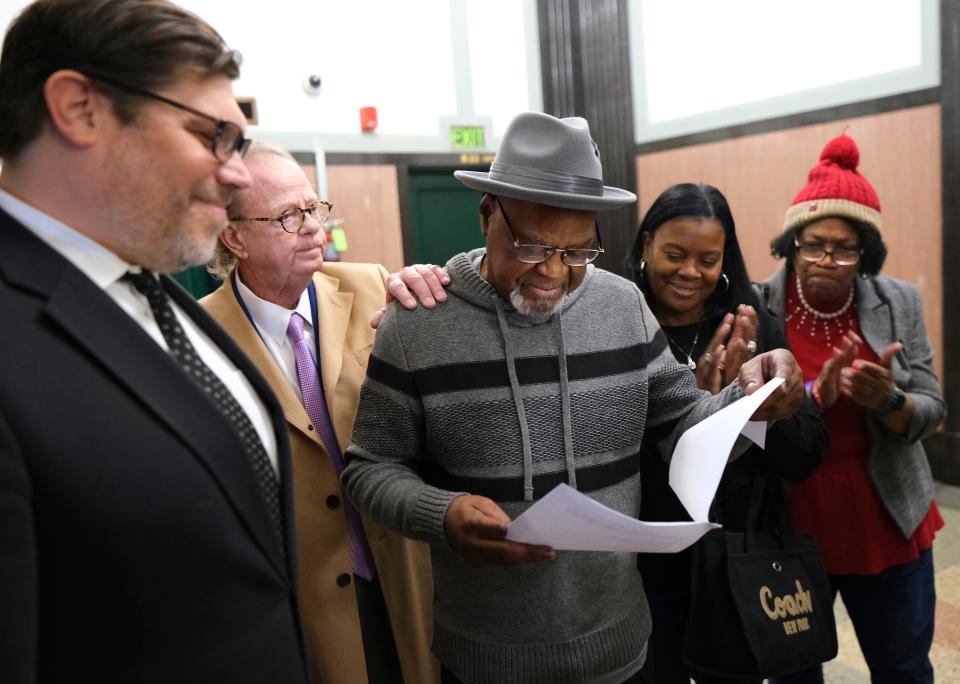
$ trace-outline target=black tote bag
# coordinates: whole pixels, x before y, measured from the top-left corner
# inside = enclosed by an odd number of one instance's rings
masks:
[[[778,512],[778,530],[760,531],[758,527],[760,503],[768,477],[763,473],[753,480],[746,531],[742,533],[718,529],[710,531],[694,546],[691,582],[691,604],[683,644],[683,660],[693,672],[714,677],[757,678],[786,675],[813,667],[837,656],[837,640],[831,595],[819,551],[811,534],[795,534],[790,528],[782,505]]]

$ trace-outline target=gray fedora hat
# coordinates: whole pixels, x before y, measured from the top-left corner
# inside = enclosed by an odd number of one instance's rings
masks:
[[[489,172],[458,170],[453,175],[467,187],[483,192],[562,208],[596,211],[618,208],[636,202],[636,196],[629,191],[603,185],[601,164],[597,147],[590,135],[588,122],[580,116],[560,119],[543,113],[529,112],[516,115],[507,128]]]

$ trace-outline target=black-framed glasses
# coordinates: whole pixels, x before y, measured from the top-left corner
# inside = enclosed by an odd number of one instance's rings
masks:
[[[824,245],[816,244],[802,243],[795,236],[794,241],[798,253],[801,258],[808,262],[814,263],[819,261],[829,254],[838,266],[846,266],[858,263],[863,253],[863,249],[859,248],[839,247],[835,246],[828,250]]]
[[[216,129],[211,142],[211,151],[218,160],[224,163],[228,162],[234,153],[239,153],[242,158],[252,142],[244,137],[242,129],[235,123],[217,118],[164,96],[127,84],[114,78],[95,73],[87,72],[88,78],[101,81],[119,89],[169,105],[205,119],[215,124]]]
[[[306,216],[310,215],[322,228],[328,219],[334,205],[326,201],[320,200],[305,208],[293,207],[285,211],[277,217],[257,217],[253,218],[237,217],[229,217],[230,221],[278,222],[287,233],[297,233],[303,225]]]
[[[497,196],[493,195],[513,241],[517,260],[525,263],[536,264],[549,260],[556,252],[561,252],[561,261],[568,266],[584,266],[596,260],[604,251],[601,243],[598,223],[595,222],[596,239],[598,245],[598,249],[576,248],[562,248],[551,246],[519,243],[514,230]]]

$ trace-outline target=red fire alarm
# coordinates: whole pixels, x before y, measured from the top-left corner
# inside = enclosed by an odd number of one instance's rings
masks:
[[[378,125],[377,112],[376,107],[369,106],[365,107],[361,107],[359,111],[360,115],[360,120],[361,130],[365,132],[370,132],[375,131]]]

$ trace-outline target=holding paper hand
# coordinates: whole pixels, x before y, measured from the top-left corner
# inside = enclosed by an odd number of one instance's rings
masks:
[[[803,401],[803,391],[802,374],[799,366],[791,353],[784,349],[775,349],[751,360],[742,366],[738,380],[747,393],[751,394],[758,389],[768,380],[774,378],[782,378],[784,383],[764,401],[753,416],[751,420],[762,421],[769,421],[792,418]]]

